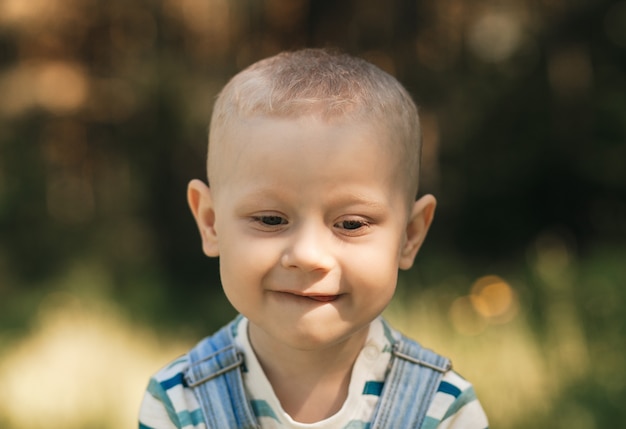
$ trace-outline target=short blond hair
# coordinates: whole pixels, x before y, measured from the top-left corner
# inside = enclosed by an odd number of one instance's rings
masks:
[[[233,77],[221,91],[214,106],[209,134],[208,176],[211,183],[211,173],[218,160],[213,159],[211,149],[230,128],[237,126],[237,120],[254,117],[295,118],[308,115],[315,115],[325,121],[346,121],[363,122],[383,130],[398,149],[398,162],[406,176],[407,190],[412,198],[416,198],[418,183],[421,146],[421,130],[416,106],[407,90],[394,77],[372,64],[362,59],[334,51],[322,49],[305,49],[291,52],[284,52],[256,62]]]

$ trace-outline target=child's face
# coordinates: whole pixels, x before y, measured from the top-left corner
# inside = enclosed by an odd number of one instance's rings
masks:
[[[218,143],[218,179],[210,190],[197,180],[190,184],[189,199],[202,234],[205,253],[210,256],[219,256],[222,282],[225,293],[236,309],[251,320],[251,332],[257,328],[275,341],[300,349],[315,349],[336,344],[363,330],[387,306],[395,291],[398,268],[409,268],[431,220],[435,200],[429,195],[407,208],[406,187],[399,177],[393,151],[385,148],[385,136],[362,124],[331,124],[312,118],[290,119],[255,118],[241,123]]]

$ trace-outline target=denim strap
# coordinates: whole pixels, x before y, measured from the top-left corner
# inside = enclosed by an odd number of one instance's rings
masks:
[[[187,384],[193,391],[201,406],[207,429],[220,429],[227,428],[250,429],[259,427],[257,423],[252,409],[246,396],[242,377],[243,355],[235,348],[232,333],[236,321],[219,330],[216,334],[203,340],[188,353],[190,364],[185,374],[185,380]]]
[[[424,421],[425,416],[445,372],[451,369],[451,363],[448,359],[422,347],[414,341],[402,336],[401,340],[394,344],[392,352],[392,359],[390,372],[386,379],[380,399],[374,414],[371,429],[396,428],[410,428],[419,429]]]

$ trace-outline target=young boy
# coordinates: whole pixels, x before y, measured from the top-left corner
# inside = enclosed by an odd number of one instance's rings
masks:
[[[419,346],[390,327],[380,316],[395,292],[398,269],[410,268],[432,222],[436,201],[430,194],[416,200],[421,139],[417,110],[407,91],[391,76],[363,60],[322,50],[307,49],[264,59],[235,76],[225,87],[215,103],[209,137],[208,186],[196,179],[189,184],[188,200],[199,230],[205,255],[220,258],[221,283],[228,299],[242,315],[151,378],[140,412],[140,428],[467,428],[486,429],[488,422],[470,384],[450,369],[449,360]]]

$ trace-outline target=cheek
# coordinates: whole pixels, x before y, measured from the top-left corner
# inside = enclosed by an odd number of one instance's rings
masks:
[[[371,292],[376,294],[381,298],[388,295],[390,296],[394,294],[398,275],[400,255],[400,241],[397,236],[389,236],[387,240],[379,243],[375,246],[370,246],[366,252],[361,253],[358,257],[359,262],[358,267],[354,267],[363,284],[368,285],[367,287]]]
[[[280,255],[278,251],[272,247],[269,243],[260,241],[250,237],[238,236],[226,243],[221,243],[220,250],[220,269],[222,277],[222,281],[225,287],[231,287],[234,285],[239,288],[245,288],[247,284],[252,283],[258,284],[269,271],[275,266]]]
[[[399,234],[392,234],[390,233],[365,248],[361,251],[360,260],[364,262],[365,270],[384,271],[397,271],[401,253],[403,237]]]
[[[363,285],[373,293],[383,295],[388,292],[393,295],[398,273],[398,252],[394,249],[386,249],[383,253],[382,249],[374,249],[358,255],[353,254],[349,257],[355,262],[359,262],[352,265],[352,275],[359,279],[354,283]]]

